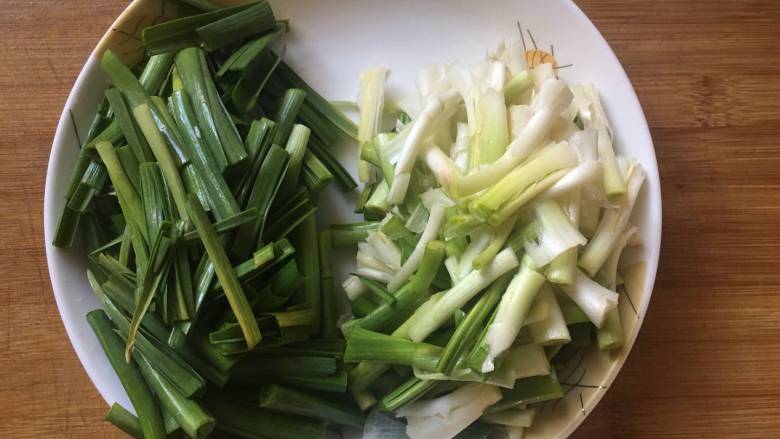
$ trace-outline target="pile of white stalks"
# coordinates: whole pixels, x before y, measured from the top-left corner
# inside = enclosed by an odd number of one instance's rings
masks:
[[[476,66],[434,65],[419,72],[415,93],[399,101],[394,112],[385,107],[386,68],[376,68],[362,73],[359,102],[360,178],[366,185],[356,210],[365,214],[366,222],[341,227],[358,235],[356,269],[342,284],[355,313],[340,326],[348,342],[344,361],[357,364],[348,377],[350,390],[364,410],[377,406],[365,426],[366,437],[448,438],[490,425],[517,439],[533,421],[535,412],[543,401],[562,397],[555,372],[555,356],[574,338],[569,329],[586,327],[586,344],[593,340],[594,349],[611,350],[621,348],[625,336],[618,311],[618,264],[625,247],[641,245],[637,229],[629,219],[645,176],[638,162],[616,154],[613,132],[596,89],[591,85],[568,85],[558,78],[556,63],[533,62],[518,45],[502,46]],[[389,113],[398,114],[391,130],[382,131]],[[405,418],[406,423],[381,414],[381,410]]]

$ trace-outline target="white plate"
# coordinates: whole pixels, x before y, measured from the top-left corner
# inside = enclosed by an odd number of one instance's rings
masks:
[[[431,1],[398,0],[391,2],[351,0],[311,1],[272,1],[277,17],[290,18],[293,30],[288,41],[288,61],[316,89],[332,100],[355,100],[359,71],[380,64],[390,68],[389,89],[394,95],[413,86],[416,73],[429,63],[476,62],[501,42],[518,40],[517,21],[531,31],[540,49],[548,50],[553,43],[559,64],[574,64],[561,72],[561,77],[571,83],[594,83],[600,92],[616,134],[616,145],[621,154],[638,159],[648,176],[633,218],[644,240],[644,263],[625,274],[632,305],[622,296],[621,309],[627,337],[626,348],[609,356],[595,351],[585,355],[571,375],[560,379],[596,387],[573,387],[561,403],[546,405],[527,437],[553,437],[570,435],[602,397],[626,359],[648,307],[657,268],[661,235],[661,197],[655,154],[643,112],[630,83],[613,52],[589,20],[570,0],[497,0],[486,2],[441,0]],[[108,46],[133,58],[138,43],[120,33],[108,31],[85,64],[66,103],[54,139],[47,176],[44,202],[45,242],[52,286],[61,316],[74,349],[93,383],[107,402],[119,401],[130,408],[127,397],[84,319],[86,312],[99,306],[86,281],[84,257],[76,250],[61,250],[50,245],[64,204],[63,193],[79,149],[74,124],[80,133],[85,133],[108,81],[98,67],[96,55]],[[111,27],[133,33],[137,23],[148,25],[163,11],[159,0],[135,0]],[[332,188],[321,221],[352,221],[350,201]],[[336,155],[353,165],[353,153],[343,146]],[[170,4],[164,14],[176,14]]]

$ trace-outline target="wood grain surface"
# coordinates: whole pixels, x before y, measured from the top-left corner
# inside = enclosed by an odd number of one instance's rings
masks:
[[[595,23],[620,58],[642,102],[655,144],[663,187],[664,225],[660,268],[650,309],[633,353],[605,398],[574,436],[578,438],[780,437],[780,132],[780,1],[578,0],[579,4]],[[101,420],[107,407],[92,386],[69,345],[51,293],[43,247],[42,211],[44,176],[56,122],[76,75],[96,42],[126,4],[116,0],[66,1],[4,0],[0,18],[0,438],[110,438],[121,436]]]

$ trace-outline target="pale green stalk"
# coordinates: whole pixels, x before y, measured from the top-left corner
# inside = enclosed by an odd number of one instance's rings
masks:
[[[499,253],[493,261],[480,270],[472,272],[451,288],[439,302],[435,304],[428,317],[414,325],[409,332],[410,338],[415,341],[422,341],[443,324],[447,319],[451,318],[456,310],[462,307],[472,298],[481,291],[486,288],[501,275],[518,266],[519,262],[511,249],[505,249]]]

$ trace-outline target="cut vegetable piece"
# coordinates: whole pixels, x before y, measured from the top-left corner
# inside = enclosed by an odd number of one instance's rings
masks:
[[[142,201],[128,177],[121,164],[114,148],[109,142],[98,142],[95,147],[103,162],[114,187],[125,217],[129,219],[134,228],[147,242],[149,241],[148,230],[144,213]]]
[[[366,416],[355,407],[318,397],[293,389],[276,385],[267,385],[260,389],[259,403],[260,407],[284,413],[304,416],[329,422],[338,425],[345,425],[359,428],[363,426]]]
[[[173,54],[154,54],[149,57],[139,78],[139,82],[149,95],[159,95],[162,91],[163,86],[168,80],[174,60]]]
[[[376,221],[367,221],[363,222],[346,224],[331,224],[330,229],[333,248],[338,248],[356,244],[366,239],[370,233],[380,229],[380,222]]]
[[[395,420],[393,416],[387,414],[380,410],[374,409],[368,416],[364,424],[362,434],[362,439],[406,439],[406,425],[402,422]]]
[[[114,402],[111,406],[104,419],[132,437],[138,439],[144,439],[144,433],[137,417],[118,403]]]
[[[564,394],[556,374],[552,369],[550,374],[546,376],[539,376],[526,378],[517,380],[513,388],[502,390],[503,397],[500,401],[489,408],[488,412],[493,413],[502,411],[511,408],[556,399],[562,398]]]
[[[343,287],[350,301],[354,301],[368,291],[368,287],[363,283],[359,277],[351,275],[342,283],[342,287]]]
[[[131,401],[136,412],[139,416],[139,420],[144,437],[149,438],[161,439],[167,437],[163,424],[159,408],[134,362],[126,362],[123,353],[123,344],[119,338],[113,331],[113,326],[104,312],[99,310],[87,313],[87,320],[98,338],[102,347],[112,366],[116,372]]]
[[[510,409],[499,412],[489,413],[481,417],[480,421],[491,424],[502,425],[515,428],[520,427],[524,428],[531,427],[536,413],[535,409]]]
[[[410,404],[399,411],[397,415],[406,417],[408,424],[406,432],[411,439],[424,438],[453,438],[472,423],[481,417],[485,409],[501,399],[501,392],[494,386],[475,383],[466,385],[447,395],[430,400]]]
[[[541,226],[540,234],[533,240],[527,241],[524,246],[527,253],[531,258],[536,266],[543,267],[549,263],[569,249],[584,245],[587,241],[572,224],[557,202],[552,200],[538,202],[534,208],[535,217]]]
[[[164,100],[158,96],[149,97],[150,104],[149,106],[152,113],[152,118],[160,133],[170,149],[176,164],[180,167],[184,167],[183,171],[187,171],[190,160],[186,148],[183,143],[182,137],[178,131],[173,118]]]
[[[258,219],[239,228],[231,251],[238,256],[247,255],[254,247],[258,239],[263,236],[266,221],[273,202],[280,187],[289,161],[289,155],[284,149],[272,144],[261,166],[255,180],[246,207],[256,208],[258,212]]]
[[[457,166],[436,144],[427,139],[422,146],[420,152],[421,159],[425,163],[435,176],[437,182],[447,191],[451,191],[453,182],[462,177],[461,173]]]
[[[599,328],[596,334],[599,349],[604,350],[614,350],[622,347],[625,341],[624,331],[618,307],[616,307],[608,311],[603,324],[601,328]]]
[[[140,175],[144,209],[148,231],[147,235],[153,240],[160,231],[165,220],[169,221],[173,219],[172,214],[172,207],[169,202],[169,198],[159,166],[154,162],[148,162],[142,164],[139,169]]]
[[[288,376],[280,376],[273,378],[277,382],[301,389],[312,390],[320,392],[343,393],[347,392],[348,376],[346,371],[341,371],[335,375],[327,377],[310,377]]]
[[[295,192],[301,181],[301,173],[303,166],[303,160],[307,150],[307,144],[309,140],[310,132],[309,128],[303,125],[296,124],[293,125],[288,137],[285,149],[289,156],[288,166],[282,183],[280,196],[284,197]]]
[[[602,165],[598,162],[594,160],[588,160],[582,162],[572,169],[564,176],[538,196],[541,199],[554,199],[566,196],[583,187],[598,181],[602,173]]]
[[[591,275],[595,275],[610,255],[617,241],[627,226],[633,208],[644,180],[644,173],[639,164],[631,161],[627,173],[627,188],[626,198],[619,204],[617,209],[607,209],[600,220],[599,225],[594,235],[585,248],[579,260],[579,265]]]
[[[435,387],[438,382],[431,380],[423,380],[416,377],[412,377],[388,394],[383,397],[381,401],[381,406],[387,411],[396,411],[400,408],[417,400]]]
[[[247,345],[251,350],[262,338],[250,306],[242,289],[235,271],[234,271],[214,229],[197,200],[191,196],[187,201],[188,212],[209,256],[214,265],[215,272],[221,284],[232,309],[242,329]]]
[[[392,305],[386,303],[379,306],[364,317],[347,322],[342,327],[342,331],[347,337],[353,328],[362,328],[381,332],[398,325],[412,313],[414,309],[426,300],[428,293],[428,289],[435,276],[444,257],[444,245],[439,241],[431,241],[426,247],[419,268],[411,280],[394,294],[396,302]]]
[[[605,129],[611,141],[613,137],[613,132],[597,91],[592,84],[587,84],[583,85],[578,85],[571,87],[574,99],[574,103],[578,109],[578,116],[587,128],[601,129]]]
[[[293,128],[296,116],[300,110],[306,95],[304,91],[299,89],[291,88],[286,91],[279,104],[275,118],[277,126],[273,143],[277,145],[285,145]]]
[[[487,382],[505,388],[512,389],[518,379],[540,376],[545,376],[549,374],[551,368],[543,347],[535,344],[517,344],[506,351],[498,368],[488,376]]]
[[[268,377],[290,375],[291,371],[295,371],[295,376],[310,377],[324,377],[331,376],[337,372],[338,368],[336,359],[330,357],[316,356],[284,355],[273,354],[263,355],[251,354],[238,362],[232,372],[232,377],[236,382],[246,385],[257,383]]]
[[[435,370],[442,348],[430,344],[414,342],[407,339],[382,334],[360,328],[354,328],[347,339],[347,345],[344,357],[344,362],[357,362],[366,361],[386,363],[397,365],[413,366],[425,370]]]
[[[599,159],[603,167],[603,186],[606,193],[610,198],[616,198],[625,195],[626,191],[626,183],[623,181],[612,144],[611,140],[605,129],[602,128],[598,130],[598,151]]]
[[[295,241],[297,252],[298,263],[304,277],[304,286],[305,302],[312,312],[313,317],[310,326],[314,335],[320,332],[321,309],[320,268],[319,251],[316,219],[313,215],[309,215],[301,224],[298,228]]]
[[[227,165],[232,165],[244,160],[247,156],[234,125],[221,101],[209,72],[204,52],[198,48],[191,47],[179,51],[175,58],[177,70],[184,88],[192,101],[192,105],[198,124],[199,129],[208,148],[223,171]]]
[[[107,89],[105,94],[121,130],[124,138],[127,142],[136,158],[140,162],[155,160],[145,139],[140,132],[133,119],[130,110],[127,105],[119,90],[115,88]]]
[[[567,285],[571,285],[574,280],[574,276],[577,269],[578,247],[573,247],[556,256],[550,263],[545,270],[545,274],[549,282],[556,284]],[[563,208],[572,225],[575,229],[579,230],[579,223],[581,200],[581,189],[575,189],[561,200]]]
[[[339,338],[339,330],[337,324],[338,313],[332,269],[331,253],[332,249],[331,236],[330,231],[327,230],[318,232],[319,256],[320,270],[321,306],[321,329],[324,338],[335,340]]]
[[[362,144],[371,140],[380,132],[385,95],[385,79],[387,75],[387,69],[381,67],[377,67],[363,72],[360,77],[360,94],[358,104],[360,111],[360,123],[358,127],[357,139],[362,149]],[[359,176],[361,181],[370,181],[370,168],[364,162],[360,162],[359,167]]]
[[[157,396],[165,410],[173,416],[186,434],[193,438],[206,438],[214,428],[215,420],[207,413],[203,409],[198,402],[185,398],[162,377],[155,370],[143,355],[138,355],[138,363],[146,381]]]
[[[334,177],[322,161],[313,153],[307,150],[303,160],[302,182],[311,194],[313,198],[317,199],[322,191],[330,184]]]
[[[478,169],[479,166],[492,163],[502,156],[505,152],[509,143],[509,135],[507,113],[503,94],[493,89],[489,89],[478,97],[476,105],[476,130],[474,142],[472,148],[480,152],[476,155],[477,163],[469,166],[473,169]]]
[[[450,112],[457,98],[455,91],[451,89],[438,96],[433,96],[428,100],[424,109],[419,116],[412,123],[412,128],[404,142],[401,155],[396,164],[395,172],[392,185],[390,189],[389,201],[393,204],[399,204],[404,201],[409,184],[412,168],[424,139],[429,135],[431,130],[439,121],[445,113],[445,109]]]
[[[493,238],[480,254],[471,261],[472,269],[479,269],[495,257],[499,250],[503,247],[514,227],[517,217],[515,216],[506,220],[500,225],[498,227],[492,228],[491,232],[494,232]]]
[[[437,365],[437,371],[448,375],[451,374],[461,357],[474,343],[483,327],[484,322],[493,311],[496,305],[506,290],[510,280],[510,275],[504,275],[494,282],[471,309],[463,321],[459,324],[446,346]]]
[[[566,143],[559,143],[541,150],[539,154],[521,166],[509,173],[491,188],[486,191],[469,204],[469,211],[479,218],[497,224],[501,222],[494,219],[497,215],[506,216],[516,211],[532,196],[539,193],[541,184],[548,177],[559,171],[575,166],[577,162],[577,156]],[[555,180],[560,179],[563,175],[559,175]],[[555,181],[547,183],[547,187]]]
[[[141,355],[145,355],[153,365],[155,370],[162,376],[186,398],[200,398],[205,390],[205,382],[202,377],[179,356],[173,350],[139,333],[137,341],[138,350]],[[129,321],[121,315],[112,315],[112,321],[117,323],[119,329],[114,331],[124,339],[129,326]],[[118,313],[115,307],[114,313]]]
[[[274,209],[273,215],[274,221],[265,228],[263,232],[262,237],[258,237],[258,243],[266,242],[275,239],[279,239],[285,237],[310,216],[314,215],[317,209],[305,187],[299,187],[299,190],[286,202],[282,203]]]
[[[571,337],[567,326],[567,322],[564,317],[555,294],[549,285],[543,285],[537,295],[537,302],[545,304],[548,311],[547,316],[544,320],[532,323],[528,326],[534,342],[542,346],[547,346],[571,342]]]
[[[447,319],[451,317],[455,310],[460,308],[473,297],[496,280],[499,276],[516,267],[519,263],[512,249],[505,249],[499,253],[493,261],[480,270],[472,272],[451,288],[439,302],[432,309],[428,318],[419,322],[410,329],[410,338],[415,341],[422,341],[442,325]]]
[[[401,251],[395,243],[391,240],[381,231],[376,231],[369,234],[366,239],[366,243],[373,249],[378,258],[392,269],[398,270],[401,266]]]
[[[452,191],[459,197],[467,196],[481,191],[498,182],[508,174],[521,162],[538,148],[549,132],[559,113],[566,108],[571,100],[571,94],[562,82],[554,79],[550,79],[544,83],[533,105],[532,116],[517,138],[512,141],[503,155],[490,165],[482,168],[456,181]]]
[[[603,285],[609,289],[616,291],[617,286],[618,266],[621,255],[633,237],[637,235],[638,229],[634,226],[628,225],[618,240],[617,240],[611,253],[595,278]]]
[[[535,270],[527,263],[523,263],[519,271],[513,278],[502,297],[497,309],[496,314],[492,322],[488,327],[484,342],[489,346],[488,354],[481,368],[482,373],[493,371],[495,358],[509,348],[516,338],[538,290],[544,282],[544,277]]]
[[[579,269],[575,277],[575,282],[573,286],[569,288],[562,288],[566,293],[588,317],[597,328],[601,328],[606,318],[608,312],[616,307],[619,298],[618,294],[605,288],[589,278],[589,277]]]
[[[265,99],[258,101],[261,94],[271,80],[271,76],[278,67],[286,52],[286,46],[282,46],[279,56],[269,51],[263,54],[248,65],[241,73],[240,78],[236,84],[229,90],[230,98],[235,109],[244,114],[254,116],[261,111],[263,104],[268,104]],[[261,105],[258,109],[258,103]]]
[[[276,20],[269,4],[264,0],[260,0],[253,3],[248,7],[228,16],[198,27],[195,31],[205,49],[211,51],[224,47],[250,36],[263,33],[274,29],[276,25]]]
[[[514,102],[533,87],[533,81],[527,70],[523,70],[508,81],[504,87],[504,92],[505,102],[508,104]]]
[[[444,218],[444,206],[437,202],[432,208],[425,229],[417,242],[414,250],[388,284],[388,290],[392,292],[398,290],[403,284],[415,271],[420,264],[427,245],[434,239],[438,233]]]
[[[188,218],[186,206],[186,193],[179,173],[177,164],[172,154],[153,119],[152,113],[150,107],[146,104],[140,104],[133,109],[133,113],[159,165],[166,183],[175,203],[179,217],[184,220]]]
[[[224,395],[209,395],[205,402],[206,406],[213,414],[217,421],[217,431],[244,438],[261,439],[267,437],[268,432],[273,432],[274,437],[281,439],[298,439],[302,438],[325,439],[327,431],[326,424],[323,422],[304,417],[275,412],[257,407],[253,404],[246,404]]]
[[[350,385],[350,389],[353,394],[364,391],[375,381],[390,368],[390,364],[379,362],[368,362],[364,361],[351,370],[349,375]],[[433,295],[424,303],[405,321],[392,332],[391,336],[402,339],[408,339],[408,329],[426,315],[443,294],[439,293]],[[439,362],[441,364],[441,356]]]
[[[240,72],[244,70],[270,50],[271,46],[282,36],[287,32],[288,26],[282,22],[277,22],[273,31],[256,38],[246,43],[238,49],[221,65],[220,69],[217,73],[217,76],[223,76],[229,71],[235,71]]]
[[[188,156],[195,167],[195,171],[202,182],[208,195],[209,206],[219,221],[238,214],[239,207],[225,180],[221,175],[222,165],[217,161],[201,135],[201,131],[197,124],[197,119],[188,94],[184,89],[174,91],[169,101],[172,108],[172,113],[179,129],[183,136],[184,143],[188,148]]]
[[[360,278],[361,282],[365,284],[371,294],[374,296],[373,299],[378,302],[382,302],[387,303],[392,305],[396,302],[395,297],[386,291],[378,282],[365,278]]]
[[[456,134],[455,141],[450,148],[450,158],[457,168],[456,168],[461,174],[465,174],[468,170],[468,152],[469,138],[468,125],[459,121],[456,125]],[[450,186],[450,192],[452,192],[452,188]]]
[[[337,109],[326,99],[320,95],[314,90],[283,61],[277,71],[278,75],[283,78],[292,87],[300,88],[305,91],[306,95],[307,106],[315,110],[318,115],[326,120],[344,134],[353,139],[357,139],[357,128],[354,122]]]
[[[384,216],[390,208],[390,204],[388,200],[389,186],[386,181],[382,180],[377,184],[364,206],[364,216],[374,218],[380,218]]]
[[[250,7],[251,3],[228,8],[219,9],[201,14],[188,16],[164,22],[144,28],[141,35],[144,46],[149,53],[156,54],[167,52],[174,52],[190,46],[197,46],[201,43],[196,30],[200,27],[237,13]]]
[[[334,176],[337,183],[343,191],[349,191],[355,189],[357,184],[348,171],[318,142],[316,138],[310,140],[309,148],[312,153],[317,156]]]

